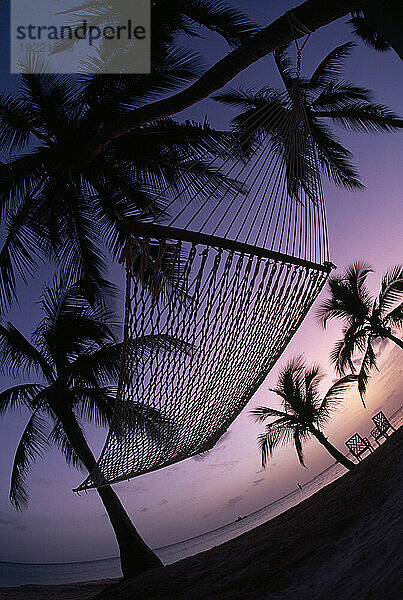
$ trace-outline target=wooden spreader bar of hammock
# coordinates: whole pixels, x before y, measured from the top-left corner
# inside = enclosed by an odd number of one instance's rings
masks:
[[[121,227],[122,231],[139,237],[147,237],[159,239],[170,239],[184,241],[196,244],[203,244],[207,246],[219,248],[230,251],[253,255],[295,265],[317,270],[325,273],[329,273],[337,267],[332,263],[327,261],[321,264],[301,258],[289,255],[276,251],[259,247],[242,242],[203,233],[166,226],[157,225],[153,223],[141,222],[134,219],[127,219],[122,222]]]

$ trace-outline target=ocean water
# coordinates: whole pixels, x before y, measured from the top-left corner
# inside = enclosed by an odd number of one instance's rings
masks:
[[[340,464],[336,463],[323,471],[303,486],[302,490],[297,489],[266,506],[247,516],[240,521],[231,523],[209,532],[178,543],[155,549],[156,554],[160,557],[164,564],[169,564],[212,548],[257,527],[284,512],[312,495],[322,488],[331,483],[346,472]],[[27,584],[59,584],[122,577],[118,557],[107,559],[83,562],[42,564],[33,564],[0,562],[0,586],[15,586]],[[403,422],[403,406],[390,417],[391,422],[397,429]]]

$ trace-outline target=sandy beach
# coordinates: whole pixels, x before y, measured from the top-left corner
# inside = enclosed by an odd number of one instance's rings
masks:
[[[85,600],[93,597],[101,592],[114,583],[114,580],[101,580],[94,581],[61,585],[26,585],[17,587],[5,588],[0,588],[0,599],[25,600]]]
[[[403,433],[402,428],[356,468],[300,504],[258,528],[211,550],[124,582],[103,581],[57,586],[40,586],[34,585],[0,589],[0,600],[82,600],[96,596],[100,600],[227,600],[236,598],[259,600],[399,600],[403,593],[401,585],[402,562],[399,555],[401,528],[400,510],[401,450]]]

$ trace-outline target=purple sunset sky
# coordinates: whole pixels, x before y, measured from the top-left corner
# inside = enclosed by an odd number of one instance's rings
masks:
[[[214,449],[202,458],[191,459],[148,475],[114,486],[144,539],[154,547],[176,542],[231,522],[240,514],[247,514],[294,490],[297,482],[305,483],[334,461],[314,440],[306,446],[307,470],[300,467],[293,448],[278,450],[267,470],[261,471],[255,437],[262,428],[253,424],[248,414],[251,408],[266,403],[275,404],[275,399],[268,391],[275,383],[278,370],[292,355],[303,353],[309,361],[319,361],[329,374],[323,386],[330,384],[333,376],[328,360],[329,349],[339,334],[339,326],[333,325],[325,333],[315,324],[314,308],[259,391]],[[70,490],[83,480],[82,474],[67,467],[61,455],[52,451],[33,468],[30,481],[31,497],[29,509],[17,514],[8,501],[8,484],[13,454],[27,415],[18,412],[3,418],[0,425],[0,561],[33,562],[66,562],[112,557],[118,554],[113,533],[95,491],[79,497]],[[354,259],[367,260],[377,272],[368,279],[372,289],[376,292],[381,272],[401,261],[403,212],[402,205],[402,134],[367,135],[339,130],[340,139],[352,151],[366,190],[352,193],[324,182],[332,262],[343,268]],[[326,431],[331,441],[344,451],[344,440],[357,429],[367,435],[375,408],[382,407],[389,416],[402,404],[403,364],[400,350],[385,344],[380,363],[381,370],[370,383],[366,411],[362,407],[360,399],[354,393]],[[393,51],[380,55],[357,40],[357,46],[346,63],[343,78],[373,90],[377,101],[402,114],[402,63]],[[304,52],[302,68],[307,75],[332,48],[353,38],[344,18],[318,31],[312,36]],[[28,334],[38,315],[37,301],[39,292],[48,274],[44,269],[30,287],[21,289],[21,306],[10,311],[10,318]],[[266,85],[281,86],[272,57],[268,56],[239,75],[230,85],[244,84],[256,88]],[[266,24],[300,2],[279,0],[267,2],[232,0],[259,24]],[[3,91],[15,89],[16,77],[9,76],[7,31],[8,25],[7,2],[0,4],[0,65]],[[181,114],[180,118],[204,119],[207,114],[211,124],[221,129],[227,126],[230,113],[211,100],[207,100]],[[213,35],[191,44],[204,54],[207,64],[213,64],[229,50],[224,41]],[[106,432],[88,428],[88,438],[96,456],[100,452]],[[115,269],[116,281],[122,281],[121,272]]]

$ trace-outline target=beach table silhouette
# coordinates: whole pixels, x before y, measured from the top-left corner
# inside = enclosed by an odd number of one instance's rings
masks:
[[[375,427],[371,431],[371,435],[377,443],[380,446],[379,438],[384,437],[385,439],[390,436],[388,434],[389,428],[396,432],[396,430],[391,424],[383,412],[379,411],[377,414],[372,417],[372,421],[375,423]]]
[[[368,450],[373,453],[373,448],[371,444],[367,438],[363,438],[359,433],[356,433],[348,439],[345,443],[352,455],[360,461],[362,460],[362,455]]]

